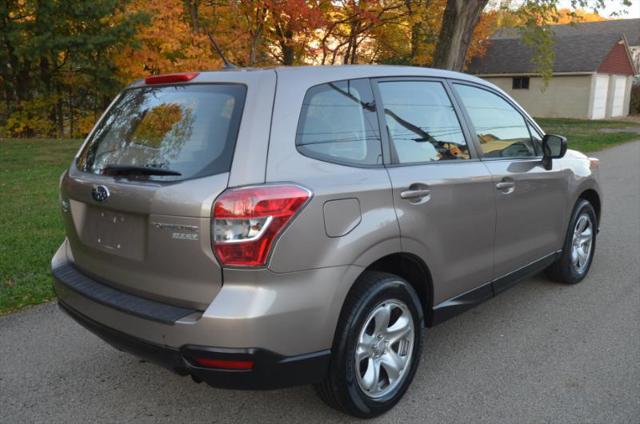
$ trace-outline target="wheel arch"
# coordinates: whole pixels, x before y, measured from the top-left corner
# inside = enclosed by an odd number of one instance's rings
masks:
[[[583,191],[579,196],[577,201],[584,199],[590,202],[593,207],[595,211],[597,220],[599,225],[601,221],[601,208],[602,206],[600,197],[596,190],[590,188]]]
[[[405,252],[395,252],[379,258],[364,268],[351,287],[350,291],[359,279],[365,272],[372,271],[384,272],[396,275],[407,281],[415,290],[420,300],[423,309],[425,325],[431,327],[432,319],[433,297],[433,283],[431,271],[426,263],[419,257],[411,253]]]

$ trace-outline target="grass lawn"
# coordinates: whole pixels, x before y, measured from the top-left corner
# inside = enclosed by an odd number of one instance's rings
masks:
[[[536,118],[536,122],[548,133],[556,134],[565,136],[568,140],[568,145],[570,149],[578,150],[585,153],[600,150],[622,143],[634,140],[640,140],[640,133],[636,132],[624,132],[625,128],[639,127],[640,125],[634,122],[626,121],[592,120],[592,121],[573,119],[551,118]],[[616,129],[621,130],[618,132],[601,132],[602,129]]]
[[[70,163],[80,144],[78,140],[69,141],[35,139],[31,140],[0,140],[0,315],[30,305],[41,303],[52,298],[53,293],[49,268],[50,259],[64,238],[57,198],[57,189],[59,177],[63,171]]]
[[[38,304],[53,298],[49,265],[50,259],[64,237],[57,198],[58,177],[70,163],[80,144],[78,140],[69,141],[34,139],[30,140],[0,140],[0,315],[30,305]],[[625,132],[603,133],[598,130],[605,128],[625,128],[634,126],[633,122],[597,121],[586,121],[563,119],[537,119],[547,132],[568,136],[570,148],[588,152],[640,138],[640,134]]]

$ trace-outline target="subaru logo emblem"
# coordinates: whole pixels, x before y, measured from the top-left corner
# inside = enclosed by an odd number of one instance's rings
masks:
[[[92,191],[92,195],[93,199],[99,202],[105,201],[110,195],[110,193],[107,187],[103,185],[98,185],[93,187]]]

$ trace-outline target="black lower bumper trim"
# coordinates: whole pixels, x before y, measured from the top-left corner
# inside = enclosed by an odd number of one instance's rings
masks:
[[[94,279],[81,272],[71,264],[65,264],[58,267],[52,268],[52,275],[58,283],[96,302],[133,315],[171,325],[181,318],[199,311],[163,303],[133,295],[113,288]]]
[[[256,348],[240,349],[219,348],[194,345],[186,345],[178,349],[148,342],[103,325],[80,313],[59,299],[58,306],[80,324],[119,350],[127,352],[146,360],[160,365],[182,375],[190,375],[214,387],[234,389],[274,389],[320,382],[325,376],[329,366],[330,350],[326,350],[307,354],[292,356],[283,356],[268,350]],[[205,368],[197,365],[194,357],[203,357],[215,359],[250,360],[254,362],[252,370],[229,370]]]

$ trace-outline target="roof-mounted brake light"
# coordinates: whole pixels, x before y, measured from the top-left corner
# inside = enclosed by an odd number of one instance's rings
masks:
[[[197,72],[192,72],[190,73],[180,73],[157,75],[149,76],[145,78],[145,84],[166,84],[184,82],[188,82],[200,74]]]

